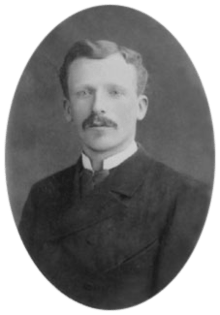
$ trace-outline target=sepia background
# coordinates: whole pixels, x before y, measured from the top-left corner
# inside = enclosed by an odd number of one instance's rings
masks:
[[[212,185],[214,166],[214,147],[211,120],[207,101],[199,78],[188,56],[174,37],[157,22],[146,15],[128,8],[116,6],[102,6],[83,11],[69,18],[55,28],[42,42],[29,61],[22,75],[15,94],[8,123],[6,150],[6,167],[8,188],[12,209],[17,223],[19,222],[23,206],[31,186],[36,181],[68,166],[74,163],[79,155],[80,149],[76,134],[71,125],[67,124],[64,118],[62,104],[63,97],[58,78],[58,70],[68,49],[75,41],[86,38],[94,40],[103,39],[111,40],[135,50],[141,53],[150,75],[149,86],[146,92],[149,98],[149,110],[145,120],[139,123],[138,129],[137,140],[142,143],[150,155],[179,171],[194,177],[208,184]]]

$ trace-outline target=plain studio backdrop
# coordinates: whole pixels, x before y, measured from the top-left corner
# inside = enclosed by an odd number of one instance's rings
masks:
[[[88,38],[92,40],[104,39],[116,42],[141,53],[149,73],[149,86],[146,92],[149,98],[149,109],[144,121],[138,123],[137,138],[151,156],[181,172],[212,185],[214,162],[214,146],[210,114],[206,98],[199,78],[193,65],[185,52],[175,38],[157,22],[145,14],[131,9],[119,6],[100,6],[83,11],[70,17],[54,29],[43,41],[34,53],[27,65],[20,79],[13,101],[8,127],[6,153],[7,176],[10,199],[16,222],[19,222],[21,211],[30,188],[35,182],[74,163],[78,157],[80,150],[77,136],[72,124],[67,124],[63,112],[63,96],[58,77],[58,72],[66,53],[75,41]]]

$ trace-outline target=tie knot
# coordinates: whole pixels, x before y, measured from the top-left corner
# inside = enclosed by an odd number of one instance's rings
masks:
[[[103,181],[109,174],[109,170],[101,170],[99,171],[95,171],[93,174],[93,181],[95,185]]]
[[[86,195],[92,191],[96,185],[100,184],[109,174],[109,170],[104,170],[92,172],[92,171],[85,169],[83,169],[81,175],[80,184],[81,188],[81,192],[82,196]]]

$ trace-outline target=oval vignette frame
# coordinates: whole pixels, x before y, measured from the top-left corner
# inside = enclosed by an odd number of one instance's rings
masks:
[[[200,181],[212,187],[214,170],[214,146],[212,126],[208,105],[203,88],[196,72],[189,58],[173,36],[156,21],[144,14],[135,10],[117,6],[102,6],[92,8],[79,12],[58,25],[43,41],[33,54],[24,71],[15,94],[9,120],[7,139],[7,157],[6,161],[8,188],[12,210],[17,224],[19,223],[24,203],[33,184],[46,177],[69,166],[76,160],[80,152],[80,147],[75,133],[62,119],[62,92],[57,77],[57,72],[67,49],[71,43],[69,39],[74,37],[74,41],[84,38],[100,39],[105,38],[120,43],[120,38],[125,46],[141,52],[150,75],[148,94],[150,102],[149,113],[139,127],[137,137],[154,159],[163,163],[177,171],[191,176]],[[107,26],[97,29],[92,23],[93,19],[101,21],[104,14],[106,17],[105,22]],[[145,34],[146,42],[140,41],[136,34]],[[133,21],[131,32],[127,32],[128,26]],[[123,25],[121,25],[121,18],[123,14]],[[120,31],[116,31],[120,23]],[[20,183],[18,188],[16,182]],[[147,29],[148,33],[143,32]]]

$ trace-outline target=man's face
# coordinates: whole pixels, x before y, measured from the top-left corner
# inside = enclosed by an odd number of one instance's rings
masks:
[[[135,137],[137,120],[143,119],[146,113],[147,107],[147,99],[145,95],[137,96],[137,75],[135,67],[131,64],[127,64],[121,55],[117,53],[106,58],[97,60],[85,58],[76,59],[70,66],[68,79],[69,99],[65,103],[65,113],[68,121],[73,121],[83,145],[85,152],[91,151],[96,152],[113,154],[122,151]]]

